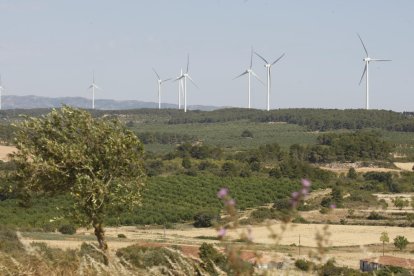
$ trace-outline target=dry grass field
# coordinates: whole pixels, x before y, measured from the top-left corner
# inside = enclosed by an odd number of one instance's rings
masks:
[[[398,235],[403,235],[410,241],[414,241],[414,232],[411,228],[376,226],[336,225],[328,225],[328,244],[331,249],[326,257],[334,257],[339,264],[358,269],[359,259],[371,256],[378,256],[382,249],[379,239],[382,232],[387,231],[391,241]],[[106,233],[108,238],[111,251],[137,243],[153,246],[162,246],[166,244],[173,244],[188,247],[197,246],[204,242],[220,243],[212,238],[217,237],[217,231],[212,228],[201,228],[184,227],[180,229],[139,229],[133,226],[125,226],[116,228],[108,228]],[[269,228],[282,237],[278,245],[290,246],[288,250],[280,254],[286,257],[288,253],[293,257],[298,257],[299,234],[302,248],[302,255],[306,256],[308,251],[315,249],[317,245],[315,237],[318,233],[323,234],[324,224],[292,224],[283,232],[279,223],[268,225],[251,226],[254,245],[262,251],[268,251],[275,248],[275,240],[271,238]],[[44,240],[31,237],[29,232],[23,240],[24,244],[34,241],[45,242],[53,247],[64,248],[75,248],[80,246],[86,236],[92,239],[93,234],[92,230],[81,229],[76,235],[57,240],[50,239]],[[403,256],[408,257],[409,251],[414,249],[412,245],[404,252],[397,252],[391,242],[386,248],[387,255]],[[228,233],[229,238],[236,239],[240,237],[240,233],[248,230],[246,226]],[[119,233],[125,234],[128,239],[116,239]]]

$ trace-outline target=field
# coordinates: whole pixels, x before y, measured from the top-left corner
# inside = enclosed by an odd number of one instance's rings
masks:
[[[339,264],[355,268],[359,268],[359,259],[371,256],[380,256],[382,248],[379,239],[382,232],[387,231],[391,239],[398,235],[403,235],[410,240],[414,240],[414,232],[407,228],[396,227],[341,225],[330,225],[327,230],[330,235],[328,244],[329,250],[326,257],[334,257]],[[174,244],[190,246],[198,246],[204,242],[220,244],[213,239],[218,235],[216,229],[196,229],[184,226],[180,229],[141,229],[131,226],[125,226],[114,228],[108,228],[107,233],[112,251],[135,243],[162,244]],[[251,226],[254,244],[250,248],[261,252],[280,251],[283,256],[289,253],[297,257],[299,241],[299,235],[303,255],[317,246],[315,238],[318,233],[323,233],[324,224],[291,224],[285,232],[281,231],[280,224],[275,223],[268,226]],[[49,234],[23,233],[23,241],[27,243],[34,241],[45,242],[53,247],[64,248],[78,248],[83,241],[91,241],[93,237],[92,230],[80,229],[76,236],[69,238],[63,237],[59,234]],[[410,253],[399,252],[391,245],[387,245],[385,253],[409,258]],[[275,240],[269,237],[269,226],[277,233],[283,237],[276,246]],[[238,231],[230,232],[228,238],[237,239],[240,232],[246,231],[247,227],[242,227]],[[120,233],[126,234],[127,239],[123,240],[116,237]],[[214,238],[209,240],[204,237]]]
[[[246,121],[234,121],[230,122],[209,124],[204,123],[182,124],[165,124],[155,123],[147,124],[145,123],[137,124],[132,128],[136,133],[149,132],[156,132],[185,134],[196,137],[201,141],[206,144],[215,146],[219,146],[228,150],[238,150],[255,148],[261,145],[266,144],[277,143],[286,148],[293,144],[315,144],[318,133],[306,131],[306,128],[295,125],[283,123],[257,123]],[[159,152],[165,152],[174,149],[175,145],[168,146],[156,144],[151,144],[146,147],[148,151]],[[253,138],[242,137],[241,135],[244,130],[250,130],[253,134]]]
[[[402,252],[396,250],[391,240],[399,234],[414,242],[414,232],[410,230],[414,223],[414,212],[411,198],[414,193],[413,180],[414,132],[391,131],[394,121],[402,120],[405,124],[407,118],[394,114],[396,118],[377,123],[361,110],[349,117],[343,111],[331,110],[327,113],[339,116],[325,117],[322,110],[279,110],[269,117],[263,112],[238,110],[233,114],[231,110],[212,112],[193,112],[183,115],[173,110],[161,111],[145,110],[138,111],[98,113],[94,115],[121,119],[130,130],[147,138],[144,148],[143,165],[148,175],[142,193],[142,205],[132,211],[110,209],[105,224],[109,246],[112,252],[136,243],[150,247],[160,247],[168,245],[185,247],[192,257],[198,257],[198,246],[205,242],[217,244],[222,250],[227,244],[242,245],[247,250],[279,255],[290,264],[296,259],[318,249],[318,234],[325,239],[324,247],[329,250],[324,257],[334,257],[339,265],[358,268],[360,258],[379,255],[381,251],[380,234],[386,230],[391,242],[385,247],[387,254],[407,257],[414,248],[411,244]],[[33,241],[46,243],[52,247],[78,249],[82,243],[96,241],[92,230],[82,228],[68,217],[61,219],[74,204],[68,192],[57,193],[51,198],[43,193],[36,194],[31,201],[20,201],[17,194],[7,192],[13,189],[6,178],[0,194],[0,224],[19,230],[26,245]],[[228,205],[217,197],[217,192],[224,187],[228,188],[238,210],[237,216],[241,226],[236,230],[229,230],[223,243],[218,240],[215,225],[228,225],[226,211]],[[65,223],[77,227],[77,234],[70,236],[60,234],[56,230]],[[7,154],[15,151],[14,147],[0,146],[0,160],[8,161]],[[253,244],[240,243],[240,233],[246,233],[252,230]],[[296,208],[292,208],[295,191],[311,194],[301,199]],[[312,183],[310,191],[303,192],[301,178],[308,178]],[[2,163],[3,176],[16,168],[9,163]],[[288,217],[293,221],[284,232],[280,229],[280,223]],[[280,238],[276,245],[274,237],[270,237],[270,227]],[[193,227],[198,220],[208,223],[201,228]],[[397,200],[406,205],[397,207]],[[118,234],[124,234],[127,238],[119,238]],[[359,114],[363,114],[364,120],[359,120]],[[377,111],[385,117],[388,113]],[[299,236],[301,253],[299,257]]]

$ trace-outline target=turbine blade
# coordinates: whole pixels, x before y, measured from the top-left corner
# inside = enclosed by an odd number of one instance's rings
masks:
[[[246,74],[248,74],[248,71],[247,71],[243,72],[243,73],[239,75],[232,79],[234,80]]]
[[[189,53],[187,56],[187,69],[186,73],[188,73],[189,69]]]
[[[283,53],[278,59],[274,61],[271,65],[274,65],[276,63],[285,56],[285,53]]]
[[[369,56],[367,49],[360,35],[357,33],[358,36],[361,42],[367,56]]]
[[[371,61],[391,61],[393,60],[379,59],[371,59]]]
[[[268,61],[259,54],[256,52],[254,52],[257,56],[263,60],[267,65],[268,63]]]
[[[159,75],[154,68],[152,68],[158,79],[159,81],[161,79]]]
[[[174,80],[174,82],[180,80],[184,78],[184,76],[182,75],[178,77]]]
[[[102,90],[100,87],[94,84],[94,87],[99,90]]]
[[[367,67],[367,65],[365,65],[363,73],[360,80],[359,85],[360,85],[366,73]]]
[[[192,82],[195,87],[199,88],[197,85],[192,79],[189,75],[187,75],[188,79]]]
[[[167,78],[169,79],[165,79],[161,81],[161,83],[171,80],[173,78]]]
[[[250,69],[252,69],[253,55],[253,47],[251,47],[251,56],[250,65]]]
[[[252,75],[261,83],[264,85],[266,85],[264,83],[254,71],[251,71]]]

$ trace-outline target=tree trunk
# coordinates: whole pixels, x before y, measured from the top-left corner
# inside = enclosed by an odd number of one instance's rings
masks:
[[[102,223],[95,222],[93,225],[95,230],[94,233],[97,238],[98,244],[99,242],[99,247],[102,251],[104,259],[104,264],[108,266],[109,262],[107,254],[108,246],[105,240],[105,232],[103,228]]]

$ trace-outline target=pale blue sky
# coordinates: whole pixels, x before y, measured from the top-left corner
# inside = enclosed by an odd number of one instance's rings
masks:
[[[156,101],[156,80],[151,68],[155,67],[163,78],[177,76],[181,67],[186,66],[186,54],[190,53],[190,74],[200,88],[188,87],[188,104],[196,104],[243,107],[247,105],[247,78],[231,80],[249,66],[250,46],[271,61],[286,52],[286,57],[273,67],[272,80],[271,108],[317,107],[326,108],[360,108],[364,106],[364,84],[358,85],[362,72],[364,52],[355,32],[360,33],[372,57],[392,59],[392,62],[373,64],[370,68],[371,108],[402,110],[414,110],[414,0],[347,0],[301,0],[278,1],[264,0],[176,0],[68,1],[46,0],[31,1],[17,0],[0,0],[0,71],[7,94],[20,95],[32,94],[42,96],[91,96],[87,89],[91,81],[92,70],[95,70],[97,84],[104,89],[97,94],[97,98],[105,98]],[[265,86],[253,82],[252,107],[265,108],[266,102]],[[177,103],[177,83],[166,83],[163,89],[163,100],[170,103]],[[261,61],[255,57],[254,70],[265,80],[265,69]]]

